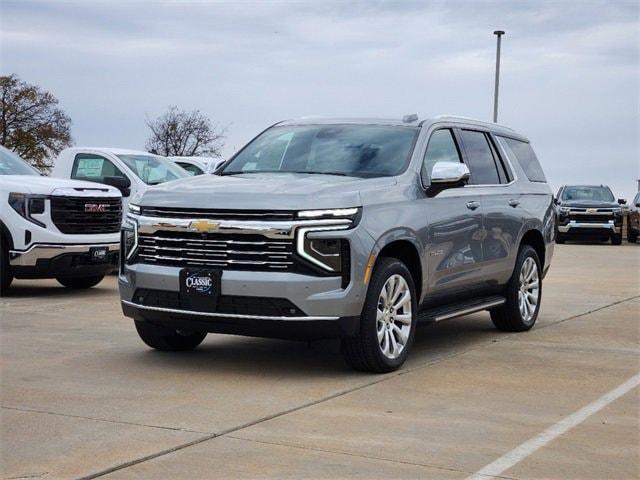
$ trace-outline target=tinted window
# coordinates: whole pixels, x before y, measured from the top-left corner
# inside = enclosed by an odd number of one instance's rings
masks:
[[[465,150],[467,163],[471,173],[470,184],[499,184],[500,182],[493,154],[486,135],[482,132],[467,130],[462,130],[461,135]]]
[[[242,151],[226,164],[221,174],[273,172],[322,173],[362,176],[385,176],[396,175],[405,170],[419,129],[411,127],[363,125],[312,125],[308,126],[286,126],[271,128],[247,145]]]
[[[434,132],[430,137],[424,159],[422,170],[422,174],[423,178],[430,178],[434,165],[439,162],[456,163],[460,163],[460,157],[451,130],[447,129],[441,129]]]
[[[126,177],[111,161],[101,156],[93,154],[78,154],[75,158],[71,176],[72,179],[77,179],[103,183],[105,177]]]
[[[505,137],[499,137],[500,142],[507,152],[519,162],[529,180],[535,182],[546,182],[546,178],[533,149],[529,143]]]
[[[177,162],[175,163],[188,172],[193,175],[199,175],[203,174],[203,171],[198,167],[192,164],[191,164],[184,162]]]
[[[608,187],[600,186],[566,186],[562,193],[562,200],[580,200],[595,201],[614,202],[615,200],[612,193]]]

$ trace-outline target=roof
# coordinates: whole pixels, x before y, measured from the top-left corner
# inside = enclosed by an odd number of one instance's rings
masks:
[[[357,117],[313,117],[313,116],[287,120],[277,123],[276,126],[291,125],[357,124],[366,125],[410,126],[417,127],[439,123],[459,123],[468,125],[471,124],[490,130],[495,133],[528,141],[526,137],[503,125],[460,116],[446,115],[442,115],[419,120],[405,122],[400,118],[365,118]]]
[[[67,150],[76,151],[100,151],[109,153],[117,155],[153,155],[146,151],[129,149],[108,147],[99,147],[79,146],[75,146],[70,148]]]

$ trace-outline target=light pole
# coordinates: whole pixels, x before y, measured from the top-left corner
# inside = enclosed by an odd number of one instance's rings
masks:
[[[501,38],[501,36],[505,34],[505,31],[497,30],[493,32],[497,37],[496,63],[495,77],[494,98],[494,103],[493,122],[497,124],[498,112],[498,102],[499,86],[500,64]]]

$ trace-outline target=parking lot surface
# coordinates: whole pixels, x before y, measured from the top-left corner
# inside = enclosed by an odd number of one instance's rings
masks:
[[[1,351],[1,469],[3,478],[295,478],[492,478],[640,478],[640,345],[640,246],[626,244],[622,246],[558,244],[552,268],[544,284],[542,311],[536,328],[520,335],[495,331],[486,312],[420,328],[406,367],[389,375],[371,375],[350,371],[342,362],[336,342],[301,343],[210,334],[198,350],[185,353],[165,353],[149,350],[138,338],[132,322],[121,315],[115,276],[109,277],[94,289],[80,292],[64,289],[53,281],[17,281],[10,297],[0,299]]]

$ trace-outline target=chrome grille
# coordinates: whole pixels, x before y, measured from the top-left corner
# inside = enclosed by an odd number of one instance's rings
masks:
[[[279,221],[289,221],[294,219],[295,215],[294,211],[249,210],[208,209],[181,208],[167,207],[149,207],[143,206],[140,213],[145,216],[171,218],[199,218],[223,220],[238,220]]]
[[[136,256],[139,262],[184,267],[188,266],[215,267],[240,270],[256,270],[279,271],[287,270],[293,267],[293,250],[294,246],[292,240],[273,240],[257,235],[205,234],[185,232],[174,232],[158,231],[153,234],[140,234],[138,240],[139,244]]]

